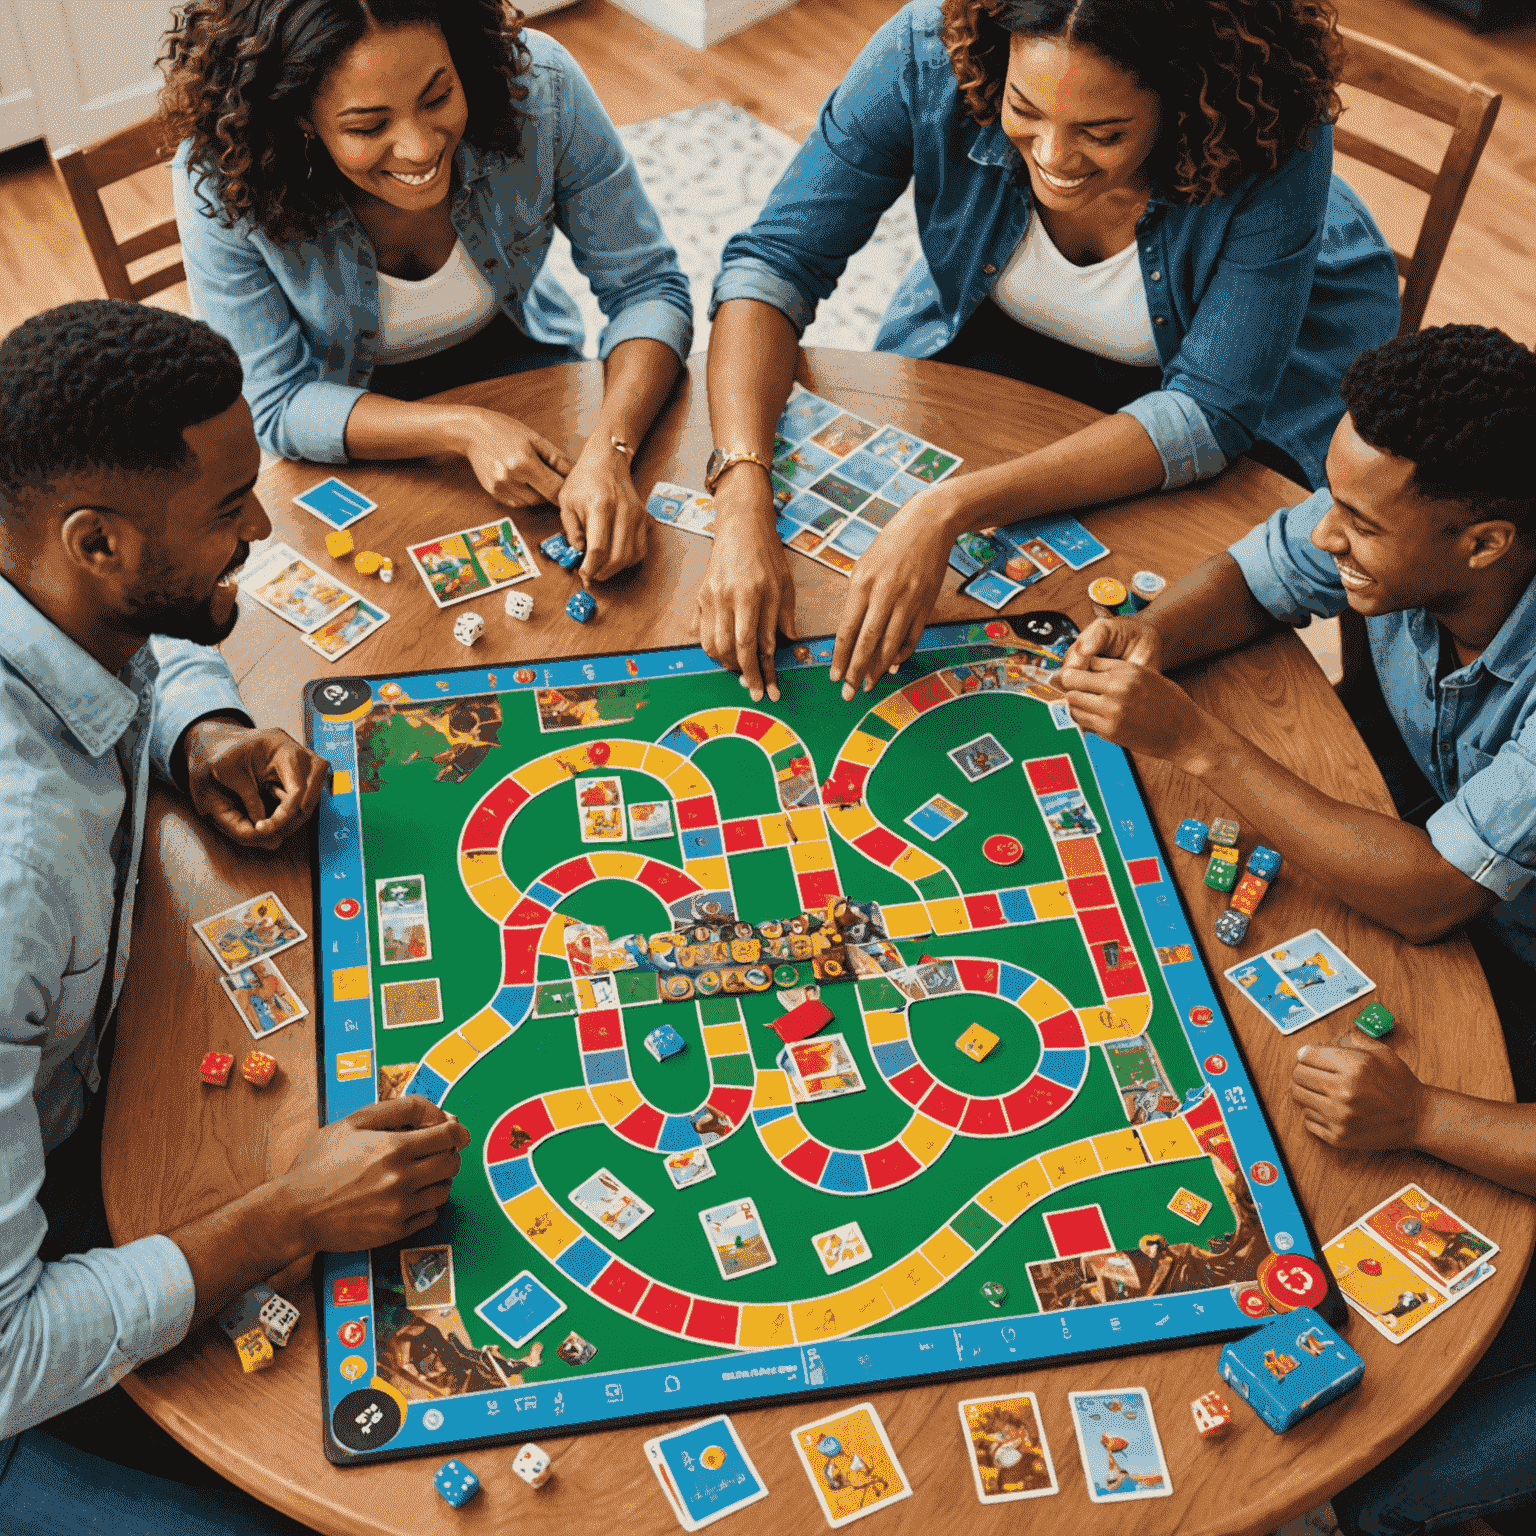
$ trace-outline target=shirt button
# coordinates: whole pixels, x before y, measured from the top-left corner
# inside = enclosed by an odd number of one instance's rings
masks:
[[[996,265],[989,263],[984,265],[983,270],[985,274],[990,275],[994,274],[997,270]]]
[[[1161,276],[1160,271],[1153,271],[1150,275],[1152,282],[1160,281]]]
[[[1154,323],[1159,326],[1166,325],[1166,319],[1162,316],[1154,316]]]

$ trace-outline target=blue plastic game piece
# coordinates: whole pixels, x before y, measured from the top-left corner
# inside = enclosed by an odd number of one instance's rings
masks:
[[[569,571],[581,562],[584,557],[584,552],[569,545],[561,533],[554,533],[540,543],[540,550],[563,569]]]
[[[439,1493],[451,1507],[461,1508],[480,1491],[480,1482],[475,1473],[457,1459],[450,1459],[440,1467],[434,1477],[434,1485]]]
[[[1300,1307],[1247,1337],[1225,1346],[1220,1359],[1220,1373],[1274,1432],[1283,1434],[1300,1420],[1353,1388],[1364,1377],[1364,1362],[1311,1307]]]
[[[657,1061],[661,1061],[682,1051],[685,1047],[685,1040],[671,1024],[663,1024],[654,1029],[645,1036],[644,1043],[647,1050]]]
[[[1194,818],[1186,818],[1179,824],[1174,837],[1175,846],[1197,855],[1202,854],[1206,848],[1208,833],[1207,825],[1201,820]]]
[[[566,605],[566,613],[578,623],[586,623],[596,611],[596,601],[587,591],[581,591],[574,594]]]
[[[1235,908],[1228,907],[1217,919],[1214,928],[1214,935],[1220,942],[1231,947],[1239,945],[1247,934],[1250,920],[1249,915]]]
[[[1247,863],[1247,870],[1272,883],[1282,866],[1282,858],[1279,853],[1262,845],[1257,845],[1250,854]]]

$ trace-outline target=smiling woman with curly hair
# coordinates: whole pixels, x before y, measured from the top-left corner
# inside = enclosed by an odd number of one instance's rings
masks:
[[[701,644],[725,664],[739,666],[755,695],[771,685],[754,654],[793,613],[792,567],[776,535],[771,485],[749,456],[771,460],[773,423],[792,382],[796,340],[887,208],[911,185],[922,250],[890,299],[875,348],[992,371],[1066,394],[1112,414],[1040,451],[936,484],[910,499],[855,566],[831,674],[850,690],[912,653],[942,583],[948,554],[959,533],[1206,479],[1244,452],[1314,488],[1341,408],[1337,384],[1352,356],[1394,334],[1399,312],[1395,258],[1361,202],[1331,171],[1340,41],[1323,0],[917,0],[882,26],[855,62],[753,226],[727,244],[713,294],[710,372],[712,421],[727,464],[718,476],[716,538],[699,601]]]
[[[644,557],[649,521],[630,476],[631,446],[644,436],[690,348],[690,292],[628,154],[576,63],[553,39],[522,29],[520,13],[502,0],[189,0],[166,39],[162,121],[180,145],[173,163],[177,219],[195,309],[237,347],[260,443],[272,453],[332,463],[459,452],[488,492],[510,506],[557,502],[568,541],[586,551],[582,576],[599,580]],[[604,402],[597,427],[573,462],[557,445],[499,411],[418,402],[444,388],[581,357],[585,331],[573,301],[543,269],[554,227],[565,232],[608,320],[598,347],[607,364]]]

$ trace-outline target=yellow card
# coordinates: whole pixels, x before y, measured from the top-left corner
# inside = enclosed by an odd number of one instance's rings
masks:
[[[1446,1304],[1445,1299],[1399,1256],[1369,1233],[1357,1227],[1349,1229],[1327,1245],[1323,1255],[1347,1300],[1374,1328],[1396,1343],[1414,1334]]]
[[[1167,1209],[1197,1226],[1204,1221],[1212,1208],[1212,1202],[1181,1186],[1168,1203]]]
[[[793,1430],[795,1445],[830,1527],[837,1529],[911,1495],[912,1491],[873,1405],[865,1403]]]

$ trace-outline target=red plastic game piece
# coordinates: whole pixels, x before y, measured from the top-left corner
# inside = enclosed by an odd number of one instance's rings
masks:
[[[818,1000],[807,1000],[770,1025],[786,1044],[806,1038],[815,1033],[833,1020],[834,1014],[826,1005]]]
[[[983,844],[983,853],[988,860],[999,865],[1011,865],[1019,861],[1023,855],[1023,846],[1019,839],[1007,834],[995,834],[987,837]]]
[[[242,1077],[254,1086],[261,1087],[266,1086],[271,1080],[277,1066],[276,1058],[259,1050],[253,1049],[248,1054],[241,1065],[240,1072]]]
[[[347,920],[357,917],[361,911],[360,903],[353,898],[348,897],[340,899],[334,906],[334,913],[339,919]]]
[[[217,1086],[226,1086],[234,1060],[234,1056],[216,1051],[209,1051],[202,1060],[200,1071],[203,1082]]]
[[[1358,1266],[1361,1272],[1371,1276],[1379,1276],[1382,1272],[1382,1266],[1379,1260],[1371,1258],[1366,1258],[1359,1261]]]
[[[588,750],[588,756],[593,764],[600,766],[608,762],[611,754],[609,743],[602,741],[589,743]]]
[[[1256,1277],[1260,1288],[1278,1312],[1285,1312],[1301,1307],[1313,1307],[1325,1296],[1327,1288],[1326,1277],[1321,1267],[1309,1258],[1301,1255],[1272,1253],[1260,1261]]]
[[[1011,632],[1010,627],[1006,622],[999,620],[992,620],[984,626],[984,633],[988,638],[996,640],[1007,638]]]

